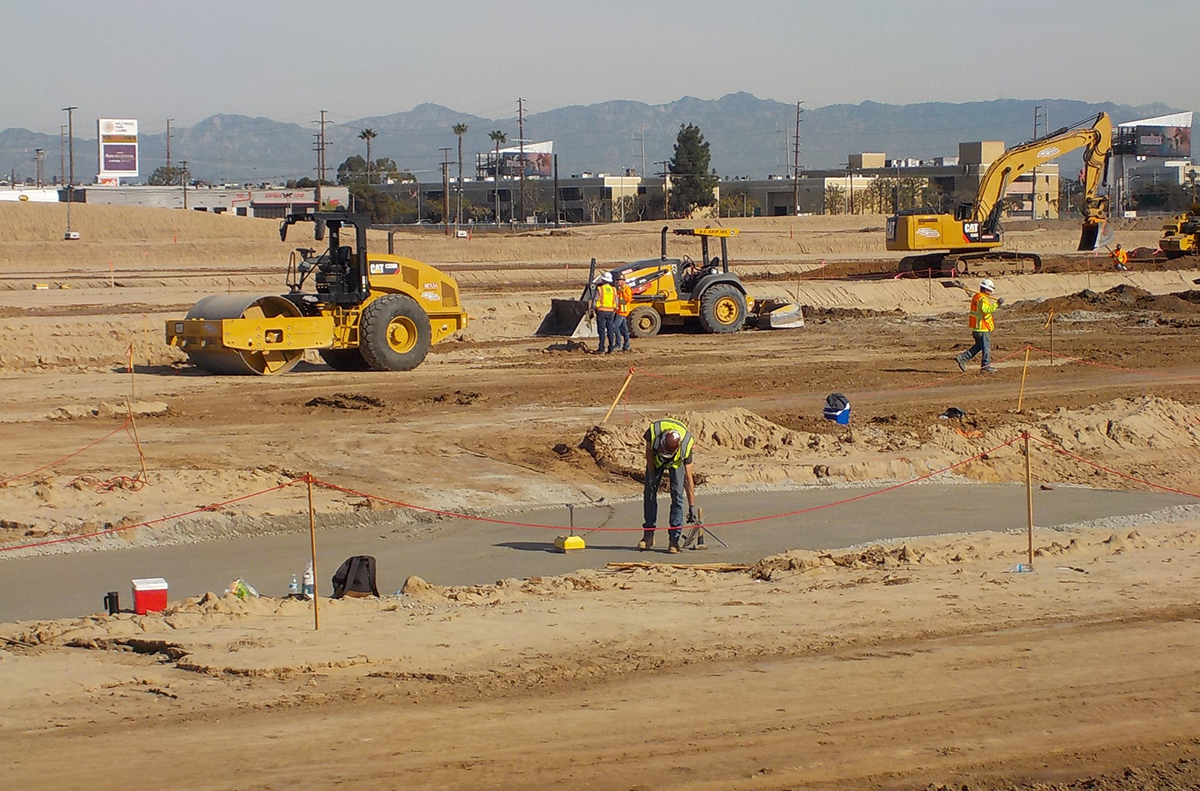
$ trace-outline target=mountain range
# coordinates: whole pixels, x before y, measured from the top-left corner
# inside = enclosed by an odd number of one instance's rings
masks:
[[[559,108],[525,116],[525,136],[528,142],[553,140],[562,177],[583,172],[661,172],[661,162],[670,158],[680,124],[696,123],[711,146],[713,166],[721,176],[761,178],[790,171],[797,106],[740,92],[709,100],[688,97],[661,105],[621,100]],[[828,105],[802,112],[800,156],[801,169],[834,168],[845,163],[850,152],[876,151],[904,159],[957,155],[958,141],[1003,140],[1009,145],[1032,138],[1035,107],[1044,106],[1051,129],[1072,124],[1106,110],[1117,123],[1178,111],[1161,103],[1137,106],[1055,99],[1000,99],[986,102],[892,105],[873,102]],[[172,128],[172,162],[186,160],[193,177],[211,181],[268,181],[315,175],[314,127],[256,117],[223,114],[209,117],[192,126]],[[494,149],[488,132],[500,129],[514,145],[518,135],[517,118],[487,119],[426,102],[410,110],[327,125],[327,166],[331,172],[348,156],[366,152],[360,131],[373,128],[372,157],[389,157],[424,181],[439,181],[444,147],[451,163],[451,176],[457,173],[457,139],[450,127],[458,122],[469,125],[463,139],[464,175],[471,176],[474,154]],[[59,137],[10,127],[0,132],[0,173],[34,176],[34,149],[44,149],[43,178],[47,183],[61,171]],[[166,133],[150,133],[151,122],[140,118],[141,180],[166,160]],[[95,138],[74,138],[76,182],[89,183],[97,171]]]

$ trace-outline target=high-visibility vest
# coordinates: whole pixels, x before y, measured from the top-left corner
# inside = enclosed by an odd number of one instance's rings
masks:
[[[606,311],[610,312],[615,310],[617,301],[616,290],[613,285],[606,283],[601,283],[598,288],[595,303],[595,309],[598,311]]]
[[[1129,259],[1127,252],[1123,249],[1120,249],[1113,252],[1112,256],[1117,263],[1123,265],[1127,263]]]
[[[631,310],[633,305],[633,292],[629,285],[617,286],[617,313],[622,316],[627,316]]]
[[[653,422],[650,427],[651,447],[653,452],[659,437],[665,432],[671,430],[677,431],[681,437],[681,442],[673,458],[665,461],[654,451],[653,455],[655,467],[672,469],[677,468],[691,455],[694,444],[694,439],[685,425],[678,421],[668,418]]]
[[[994,330],[993,314],[996,309],[996,304],[985,292],[979,292],[972,299],[969,317],[969,327],[972,331],[981,332],[989,332]]]

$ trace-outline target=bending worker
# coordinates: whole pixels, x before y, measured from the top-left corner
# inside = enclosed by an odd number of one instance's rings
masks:
[[[1114,266],[1118,271],[1126,271],[1129,258],[1128,253],[1124,250],[1120,244],[1117,244],[1115,250],[1111,251],[1110,256],[1114,262]]]
[[[671,503],[669,512],[668,553],[678,553],[684,517],[683,502],[685,492],[688,505],[688,524],[696,521],[695,488],[693,473],[693,453],[694,439],[685,425],[677,420],[667,418],[653,422],[644,434],[646,463],[645,475],[643,539],[636,545],[640,551],[653,547],[658,514],[657,493],[664,474],[669,476]]]
[[[994,320],[993,315],[997,308],[1005,302],[1003,298],[992,299],[994,284],[991,279],[985,279],[980,283],[979,290],[972,298],[969,316],[969,324],[975,343],[969,350],[958,355],[955,359],[961,371],[966,372],[966,363],[978,354],[982,353],[981,364],[981,372],[991,374],[997,373],[991,365],[991,333],[994,329]]]
[[[617,302],[617,293],[613,283],[613,278],[611,272],[605,272],[598,277],[597,289],[594,306],[596,315],[596,325],[599,338],[598,353],[611,353],[616,345],[616,329],[615,322]]]

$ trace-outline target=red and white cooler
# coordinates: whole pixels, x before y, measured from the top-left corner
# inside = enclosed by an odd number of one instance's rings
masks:
[[[168,583],[164,578],[143,578],[132,580],[134,607],[135,612],[140,615],[144,615],[150,612],[164,611],[167,605]]]

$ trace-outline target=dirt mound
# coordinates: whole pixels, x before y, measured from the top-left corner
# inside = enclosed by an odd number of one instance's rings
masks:
[[[806,321],[819,322],[834,320],[856,319],[887,316],[901,316],[905,315],[901,309],[897,308],[891,311],[886,311],[864,308],[817,307],[809,305],[802,305],[803,314]]]
[[[1047,313],[1051,309],[1060,314],[1078,310],[1101,311],[1112,311],[1135,310],[1180,313],[1200,312],[1200,291],[1193,290],[1157,295],[1132,285],[1122,284],[1100,293],[1087,289],[1070,295],[1042,300],[1023,301],[1016,304],[1012,309],[1019,312]]]
[[[345,410],[365,410],[382,408],[386,407],[386,403],[378,397],[363,394],[351,393],[335,393],[331,397],[317,396],[306,402],[304,406],[313,407],[326,407]]]

